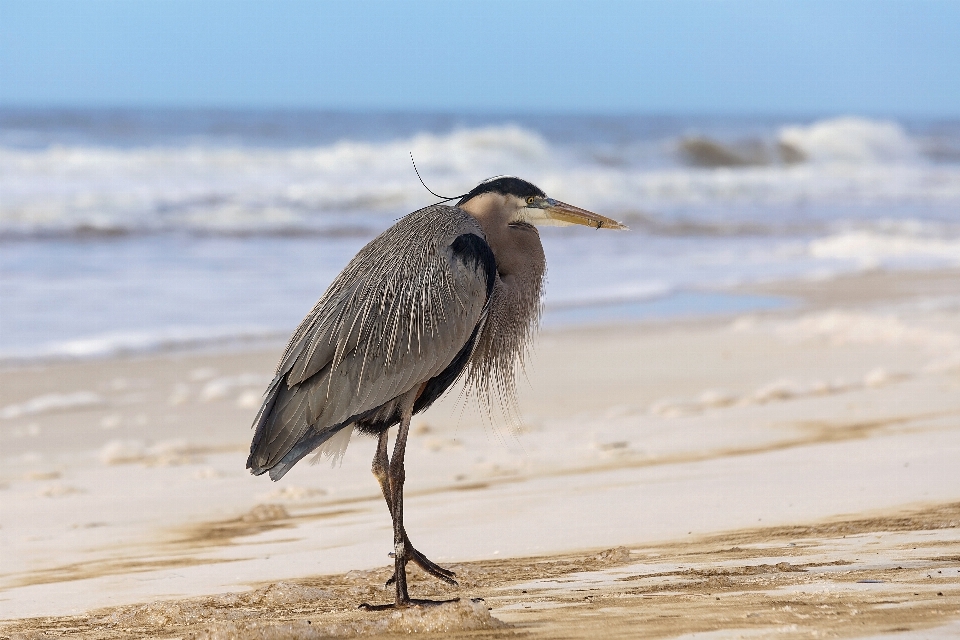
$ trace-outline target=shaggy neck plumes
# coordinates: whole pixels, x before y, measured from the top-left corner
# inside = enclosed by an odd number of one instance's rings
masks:
[[[528,224],[516,223],[511,212],[519,209],[521,201],[511,208],[511,196],[491,193],[475,198],[460,206],[479,221],[497,263],[498,274],[491,297],[488,316],[465,372],[467,393],[478,397],[483,407],[489,408],[494,404],[487,401],[493,396],[498,399],[506,417],[512,420],[516,415],[516,378],[521,371],[534,334],[538,327],[542,308],[542,292],[546,265],[542,245],[536,228]]]

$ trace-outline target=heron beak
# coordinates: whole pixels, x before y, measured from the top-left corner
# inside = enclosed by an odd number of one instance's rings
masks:
[[[569,204],[550,198],[544,198],[533,205],[539,210],[534,223],[542,223],[563,226],[574,224],[593,227],[597,229],[601,228],[619,230],[625,230],[629,228],[617,221]]]

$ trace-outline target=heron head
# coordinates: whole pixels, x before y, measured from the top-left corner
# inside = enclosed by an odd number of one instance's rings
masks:
[[[476,217],[497,218],[499,222],[512,225],[554,226],[583,225],[601,229],[627,229],[626,226],[614,220],[586,210],[548,197],[540,188],[525,180],[511,176],[498,176],[484,181],[460,199],[457,205]]]

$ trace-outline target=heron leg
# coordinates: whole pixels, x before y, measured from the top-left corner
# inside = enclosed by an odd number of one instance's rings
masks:
[[[393,516],[393,507],[388,474],[389,466],[387,451],[387,432],[383,431],[379,436],[378,443],[371,469],[380,486],[391,517]],[[454,578],[456,574],[432,562],[410,544],[409,539],[404,529],[404,537],[406,548],[407,560],[412,561],[426,572],[443,581],[454,586],[459,586]],[[389,586],[394,583],[396,574],[394,573],[385,585]]]
[[[416,396],[416,392],[410,391],[401,401],[401,419],[392,456],[389,462],[388,474],[390,498],[387,500],[390,507],[393,522],[394,536],[395,571],[393,576],[395,588],[395,606],[405,606],[410,604],[406,579],[406,565],[408,561],[408,548],[410,547],[403,524],[403,486],[405,479],[404,459],[406,442]]]
[[[389,511],[392,518],[393,514],[393,508],[388,474],[389,466],[389,462],[387,454],[388,436],[388,431],[384,430],[379,434],[377,448],[373,460],[371,470],[378,482]]]
[[[379,436],[378,443],[371,469],[380,486],[391,517],[393,517],[393,504],[388,473],[389,467],[389,461],[387,453],[387,432],[383,431]],[[434,563],[412,546],[401,522],[406,549],[407,560],[412,561],[426,572],[443,581],[454,586],[459,586],[455,579],[455,573]],[[394,584],[396,573],[387,581],[386,586]]]
[[[405,567],[410,560],[426,572],[447,583],[456,586],[455,573],[436,565],[411,545],[403,524],[403,486],[405,479],[404,457],[407,438],[416,394],[412,393],[401,403],[401,421],[392,457],[388,459],[387,450],[387,431],[380,433],[371,469],[380,486],[392,518],[394,530],[394,547],[395,569],[393,576],[387,581],[386,586],[394,584],[396,591],[396,599],[395,606],[405,606],[411,602],[407,591]]]

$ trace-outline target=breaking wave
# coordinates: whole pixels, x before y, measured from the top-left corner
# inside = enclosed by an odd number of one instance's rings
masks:
[[[891,121],[878,121],[852,117],[844,117],[817,122],[808,126],[788,126],[781,129],[778,136],[778,142],[781,146],[795,150],[795,157],[818,163],[875,164],[913,164],[921,159],[920,149],[917,142],[910,138],[900,125]]]
[[[761,138],[746,138],[723,142],[704,136],[687,136],[679,141],[679,152],[688,165],[705,167],[734,167],[801,164],[806,163],[824,164],[835,163],[861,165],[915,163],[922,160],[924,155],[919,142],[911,138],[897,122],[879,121],[853,117],[842,117],[815,122],[809,125],[792,125],[781,127],[775,136],[768,140]]]
[[[770,207],[799,219],[792,211],[874,204],[941,211],[960,206],[960,165],[929,161],[920,143],[895,122],[842,118],[782,127],[767,138],[721,140],[700,135],[624,143],[552,142],[532,129],[512,124],[459,129],[446,133],[423,133],[381,142],[345,139],[329,144],[298,148],[203,144],[140,146],[53,145],[42,148],[0,147],[0,238],[49,236],[88,237],[177,231],[190,233],[262,235],[290,234],[367,235],[401,215],[433,201],[414,177],[408,154],[412,152],[426,181],[437,192],[456,196],[490,175],[513,173],[531,179],[551,194],[615,215],[648,215],[649,231],[672,234],[699,233],[712,224],[708,214],[762,208],[768,213],[745,222],[737,220],[719,233],[751,231],[768,223]],[[653,211],[662,218],[637,212]],[[675,222],[681,213],[687,222]]]

